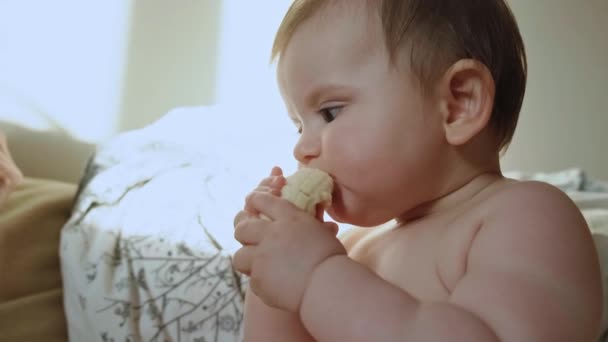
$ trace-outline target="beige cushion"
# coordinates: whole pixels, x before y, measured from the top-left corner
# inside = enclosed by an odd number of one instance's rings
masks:
[[[23,184],[16,189],[0,209],[0,339],[10,341],[67,341],[66,326],[63,305],[61,276],[58,257],[60,231],[69,216],[76,189],[75,185],[50,181],[32,179],[26,178]]]

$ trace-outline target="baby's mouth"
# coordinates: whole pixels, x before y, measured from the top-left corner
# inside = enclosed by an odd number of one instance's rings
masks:
[[[323,221],[323,217],[326,209],[322,204],[317,204],[316,209],[316,214],[315,216],[317,220],[322,221]]]
[[[325,212],[330,212],[338,199],[341,199],[340,191],[338,188],[338,184],[335,179],[336,178],[332,176],[333,183],[333,187],[331,196],[332,200],[331,203],[327,206],[325,206],[321,203],[317,204],[316,209],[316,214],[315,216],[318,220],[323,221],[323,219]]]

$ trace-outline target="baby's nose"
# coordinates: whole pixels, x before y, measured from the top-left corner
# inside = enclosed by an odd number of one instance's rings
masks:
[[[311,160],[318,157],[320,153],[321,149],[321,143],[319,137],[313,134],[302,133],[301,137],[295,146],[293,154],[295,158],[299,163],[303,165],[307,165]]]

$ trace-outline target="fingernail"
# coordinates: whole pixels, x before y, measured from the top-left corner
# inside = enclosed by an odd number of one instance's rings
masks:
[[[279,175],[283,175],[283,171],[281,167],[277,166],[274,166],[273,169],[274,174]]]
[[[271,182],[272,187],[273,186],[277,186],[281,185],[282,179],[282,177],[278,176],[274,176]]]

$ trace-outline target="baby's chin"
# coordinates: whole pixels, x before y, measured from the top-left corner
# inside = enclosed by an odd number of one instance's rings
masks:
[[[372,227],[384,223],[373,217],[368,211],[369,207],[366,202],[344,187],[335,187],[332,196],[332,202],[330,207],[326,208],[327,213],[335,222],[361,227]]]
[[[372,217],[362,215],[360,214],[364,212],[360,210],[348,210],[343,206],[332,204],[332,206],[328,208],[326,212],[333,220],[339,223],[346,224],[359,227],[372,227],[377,226],[386,222],[379,222],[381,221]]]
[[[347,215],[343,215],[346,213],[343,203],[343,198],[342,193],[339,188],[335,185],[334,190],[332,194],[332,201],[329,207],[325,208],[325,212],[335,221],[341,223],[345,223],[349,224]]]
[[[333,206],[332,206],[328,208],[327,208],[325,212],[335,221],[341,223],[347,223],[339,212],[335,210]]]

